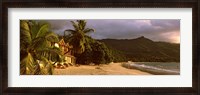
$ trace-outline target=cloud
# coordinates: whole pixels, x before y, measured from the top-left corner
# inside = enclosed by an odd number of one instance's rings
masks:
[[[175,42],[177,43],[181,41],[176,39],[180,38],[180,20],[171,19],[171,20],[166,19],[166,20],[161,19],[145,20],[124,19],[88,19],[90,20],[85,20],[87,21],[87,25],[86,27],[95,29],[96,32],[94,33],[90,33],[89,35],[96,39],[105,39],[109,38],[114,39],[131,39],[136,38],[140,36],[144,36],[150,39],[156,41],[160,41]],[[53,30],[57,33],[59,34],[63,34],[63,31],[66,29],[73,29],[73,28],[69,20],[47,20],[51,25]]]
[[[88,26],[92,27],[93,28],[98,32],[91,34],[92,37],[100,39],[110,38],[117,39],[131,39],[136,38],[140,36],[144,36],[151,39],[157,41],[161,41],[174,42],[176,41],[171,39],[171,38],[175,38],[180,36],[180,25],[180,21],[178,20],[92,20],[88,20]],[[174,33],[174,31],[176,31],[175,33],[179,35],[169,35]],[[165,34],[169,34],[166,36],[163,34]]]
[[[69,27],[70,29],[71,24],[69,20],[45,20],[45,22],[48,22],[50,24],[51,28],[52,31],[58,34],[63,35],[64,34],[64,30],[68,29]],[[71,26],[71,28],[72,28],[72,27]]]
[[[179,30],[180,24],[180,20],[151,20],[152,27],[153,26],[157,26],[162,27],[169,30]]]

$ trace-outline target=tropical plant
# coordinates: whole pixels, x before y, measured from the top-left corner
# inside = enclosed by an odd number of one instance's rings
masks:
[[[53,73],[51,60],[52,61],[59,61],[60,57],[60,52],[59,48],[54,47],[54,43],[58,42],[58,36],[54,33],[49,31],[49,24],[47,23],[43,23],[36,21],[21,20],[20,23],[20,74],[32,74],[30,75],[37,74],[51,74]]]
[[[90,37],[86,37],[91,48],[87,48],[87,46],[85,50],[83,53],[78,55],[77,58],[78,59],[80,59],[76,61],[80,64],[86,64],[93,63],[97,65],[100,64],[107,64],[113,61],[113,55],[110,49],[102,42],[97,41],[93,39]]]
[[[84,20],[78,20],[75,22],[76,21],[71,21],[72,24],[74,28],[74,30],[70,29],[68,29],[64,31],[64,34],[66,37],[65,32],[69,32],[70,34],[68,35],[68,39],[69,43],[73,46],[73,52],[76,54],[80,54],[84,52],[87,46],[87,48],[90,48],[90,46],[89,46],[87,41],[88,41],[86,37],[87,36],[86,33],[93,32],[94,32],[94,29],[88,28],[86,28],[86,23],[88,23]]]
[[[113,54],[112,56],[111,52],[104,43],[97,41],[96,42],[92,44],[92,52],[93,56],[92,54],[93,58],[92,56],[92,62],[96,64],[107,64],[113,61]]]

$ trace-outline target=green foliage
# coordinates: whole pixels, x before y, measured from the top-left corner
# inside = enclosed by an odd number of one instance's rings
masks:
[[[85,51],[87,43],[86,37],[87,37],[86,33],[93,32],[94,32],[94,29],[86,28],[86,21],[84,20],[77,20],[76,22],[72,21],[71,22],[74,28],[74,30],[70,29],[65,30],[64,32],[65,40],[67,39],[70,44],[73,45],[73,49],[74,53],[79,54],[83,53]],[[66,37],[65,32],[69,32],[70,34],[67,36]]]
[[[136,39],[124,40],[109,39],[99,40],[99,41],[103,42],[109,47],[112,52],[112,53],[114,56],[114,62],[123,61],[132,61],[153,62],[179,62],[180,60],[180,44],[176,44],[163,42],[155,42],[144,37],[140,37]]]
[[[115,59],[118,59],[115,61],[123,61],[122,57],[120,57],[120,54],[115,52],[111,49],[107,47],[104,43],[97,41],[86,35],[86,33],[88,33],[92,31],[94,31],[94,29],[86,28],[86,21],[84,20],[77,20],[76,22],[72,21],[71,22],[74,28],[74,30],[71,29],[65,30],[64,35],[64,39],[65,41],[70,43],[73,47],[74,54],[76,58],[76,63],[81,64],[87,64],[91,63],[100,64],[106,64],[111,62]],[[67,36],[65,32],[69,32],[70,34],[68,35]],[[116,58],[116,55],[114,58],[113,54],[118,54]]]
[[[128,60],[128,59],[125,54],[121,51],[115,49],[111,47],[109,47],[110,53],[111,55],[112,53],[113,58],[113,62],[124,62]]]
[[[108,49],[103,43],[96,41],[90,37],[85,34],[93,31],[94,33],[94,29],[86,28],[86,21],[84,20],[77,20],[76,22],[72,21],[71,22],[74,28],[74,30],[69,29],[64,32],[64,37],[65,41],[67,41],[73,46],[73,50],[75,54],[74,54],[76,58],[76,63],[81,64],[90,64],[88,63],[103,64],[108,63],[112,61],[112,55]],[[65,35],[66,34],[65,32],[69,32],[70,33],[69,35]]]
[[[34,74],[34,68],[36,64],[35,65],[35,61],[33,57],[29,52],[26,57],[21,60],[20,65],[20,74]]]
[[[105,56],[106,50],[105,45],[99,42],[94,43],[92,46],[92,51],[93,55],[92,59],[93,57],[92,61],[93,63],[98,64],[105,64],[106,63],[105,60]]]
[[[20,74],[29,74],[33,75],[34,74],[52,74],[52,65],[50,61],[48,60],[57,60],[59,61],[60,50],[57,49],[52,46],[52,43],[58,42],[58,36],[54,33],[49,31],[49,25],[46,23],[42,23],[34,21],[20,20]],[[57,59],[55,59],[55,55],[56,57],[57,55]],[[54,59],[52,59],[53,57]]]
[[[89,46],[91,47],[87,47],[85,51],[81,54],[80,53],[77,57],[77,63],[80,64],[87,64],[91,63],[100,64],[105,64],[109,63],[113,61],[113,56],[111,51],[109,50],[105,44],[95,40],[90,37],[87,37],[87,39],[88,43],[87,41],[88,46]]]
[[[83,53],[76,56],[77,61],[75,62],[78,64],[87,64],[87,65],[92,62],[92,59],[93,55],[92,50],[87,48]]]

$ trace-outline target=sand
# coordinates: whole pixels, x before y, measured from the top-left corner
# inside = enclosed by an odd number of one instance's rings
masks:
[[[74,66],[70,66],[64,69],[54,69],[54,73],[52,74],[57,75],[152,75],[149,73],[134,69],[129,69],[121,66],[121,63],[111,63],[107,65],[98,65],[100,66],[94,65],[81,65],[78,67]]]

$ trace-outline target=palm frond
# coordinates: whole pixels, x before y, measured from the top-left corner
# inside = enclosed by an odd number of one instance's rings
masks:
[[[46,39],[50,42],[58,42],[59,40],[58,35],[53,32],[47,32],[45,35],[45,39]]]
[[[77,31],[76,30],[68,29],[63,32],[69,32],[71,34],[76,34]]]
[[[94,29],[86,28],[83,32],[85,33],[94,32],[96,31]]]
[[[52,41],[54,43],[59,41],[58,37],[55,33],[51,32],[47,32],[44,37],[38,37],[34,39],[33,39],[32,43],[30,47],[34,48],[35,49],[44,48],[53,46],[52,45]]]
[[[84,20],[77,20],[78,24],[80,30],[83,31],[84,30],[86,25],[86,21]]]
[[[24,20],[20,20],[20,29],[23,29],[29,31],[29,28],[28,21]]]
[[[52,75],[54,70],[52,69],[54,69],[52,64],[51,63],[47,65],[46,68],[49,75]]]
[[[30,43],[31,41],[31,36],[28,23],[25,21],[20,21],[20,41],[22,41],[22,40],[27,43]]]
[[[46,73],[42,71],[45,71],[41,69],[44,69],[40,67],[42,66],[39,65],[39,62],[35,67],[33,74],[36,75],[40,75]]]
[[[61,62],[62,61],[61,52],[59,48],[44,48],[37,50],[38,59],[42,59],[42,57],[44,57],[48,59],[48,60]]]
[[[31,34],[31,38],[34,39],[35,39],[38,32],[38,28],[39,29],[38,25],[32,25],[31,28],[30,32]]]
[[[43,37],[40,37],[33,39],[32,44],[31,43],[30,48],[32,48],[34,50],[41,49],[39,48],[44,48],[48,46],[50,46],[50,42],[49,44],[48,41]]]
[[[77,24],[73,21],[71,21],[72,24],[75,30],[79,30],[79,28],[78,24]]]
[[[60,50],[57,49],[59,48],[53,48],[52,43],[57,42],[58,42],[58,37],[55,33],[51,32],[49,32],[49,25],[45,23],[41,23],[34,21],[20,21],[20,74],[54,74],[51,72],[53,72],[51,64],[50,60],[51,61],[58,61],[62,60],[62,59],[60,55]],[[41,66],[40,65],[40,64],[44,65],[44,68]]]
[[[49,25],[47,24],[41,24],[43,25],[39,26],[39,29],[36,35],[36,38],[39,37],[45,36],[46,33],[49,32]]]
[[[52,75],[53,73],[53,68],[52,64],[47,58],[43,57],[42,56],[39,63],[39,67],[38,65],[36,71],[35,69],[35,74],[41,74],[43,75],[46,74],[44,75],[48,74]]]
[[[35,61],[33,57],[29,52],[26,57],[20,62],[20,74],[33,74],[35,69],[35,65],[36,65]]]

